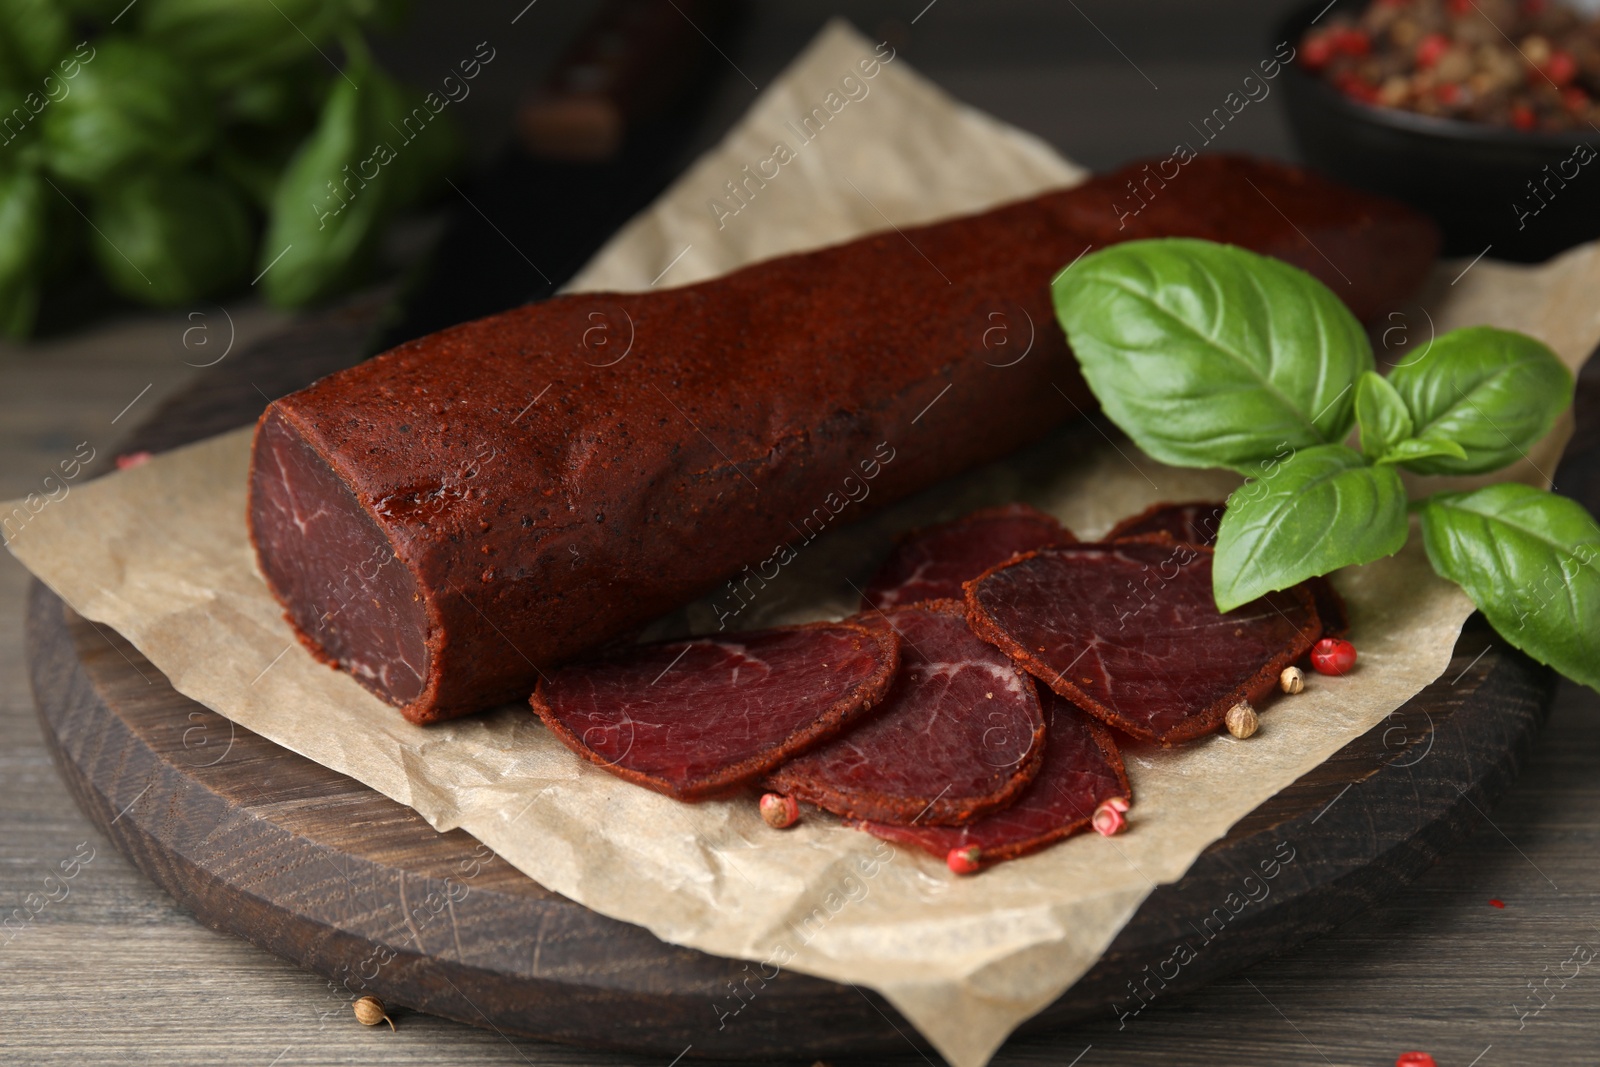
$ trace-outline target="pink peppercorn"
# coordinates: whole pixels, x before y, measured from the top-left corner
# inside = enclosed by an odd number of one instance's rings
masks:
[[[775,793],[766,793],[760,798],[759,807],[762,818],[770,826],[777,829],[784,829],[794,825],[800,819],[797,801],[793,797]]]
[[[1327,675],[1342,675],[1348,673],[1355,665],[1357,658],[1356,648],[1349,642],[1338,638],[1323,638],[1316,643],[1310,654],[1311,664],[1317,672]]]
[[[980,847],[974,846],[952,848],[947,855],[947,865],[951,871],[959,875],[964,875],[974,873],[980,868],[982,855]]]
[[[1126,826],[1125,812],[1129,810],[1129,802],[1123,797],[1114,797],[1102,802],[1096,809],[1092,816],[1091,823],[1094,829],[1103,836],[1110,837],[1122,831]]]

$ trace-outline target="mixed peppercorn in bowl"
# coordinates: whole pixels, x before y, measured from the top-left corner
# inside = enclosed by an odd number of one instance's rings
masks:
[[[1432,217],[1442,229],[1445,255],[1538,262],[1600,235],[1600,182],[1591,163],[1600,155],[1600,18],[1557,0],[1326,0],[1309,0],[1280,22],[1272,41],[1292,43],[1296,52],[1280,83],[1294,141],[1304,161],[1348,184],[1401,199]]]
[[[1600,20],[1554,0],[1376,0],[1358,13],[1336,12],[1307,30],[1299,43],[1299,61],[1353,101],[1432,116],[1542,132],[1591,131],[1600,125]]]

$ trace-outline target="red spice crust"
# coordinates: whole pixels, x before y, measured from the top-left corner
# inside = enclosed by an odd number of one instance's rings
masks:
[[[528,701],[543,722],[571,751],[621,778],[685,802],[716,796],[753,780],[789,759],[841,733],[880,701],[892,685],[899,666],[899,641],[895,633],[841,620],[775,628],[784,632],[817,629],[849,630],[859,632],[862,647],[867,641],[877,645],[880,658],[879,668],[849,696],[834,703],[805,729],[790,735],[784,743],[764,753],[731,764],[680,789],[660,778],[615,764],[591,749],[557,716],[547,702],[547,681],[541,680]]]
[[[1134,737],[1167,747],[1211,733],[1223,725],[1228,710],[1242,699],[1260,705],[1276,689],[1282,670],[1301,659],[1323,634],[1314,598],[1302,585],[1281,592],[1299,599],[1314,624],[1308,631],[1298,632],[1298,640],[1241,684],[1170,731],[1158,736],[1142,723],[1127,719],[1047,666],[993,622],[977,603],[974,588],[990,575],[1038,556],[1049,549],[1029,553],[991,569],[965,585],[968,623],[975,633],[1003,650],[1051,689],[1088,713]],[[1175,542],[1167,533],[1124,538],[1120,543],[1137,542],[1159,544]],[[1214,555],[1214,551],[1206,546],[1191,545],[1196,551]]]
[[[866,820],[895,825],[926,824],[955,827],[1007,806],[1037,775],[1044,759],[1045,725],[1041,709],[1037,715],[1028,752],[1000,789],[985,795],[969,797],[937,796],[906,798],[864,790],[840,791],[793,772],[789,767],[780,767],[765,779],[764,785],[850,820]],[[920,611],[966,618],[965,604],[948,598],[902,606],[879,614],[889,617],[901,612]],[[1036,709],[1041,708],[1033,680],[1027,672],[1019,669],[1021,683]]]

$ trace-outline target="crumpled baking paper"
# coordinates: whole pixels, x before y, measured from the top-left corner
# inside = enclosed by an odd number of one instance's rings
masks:
[[[767,829],[752,798],[686,805],[618,780],[567,752],[522,705],[421,729],[340,673],[319,664],[298,644],[256,570],[244,523],[249,430],[237,430],[73,489],[65,500],[4,504],[9,549],[81,614],[119,630],[183,693],[253,731],[416,809],[440,830],[461,826],[536,881],[606,915],[644,926],[666,941],[881,991],[956,1067],[980,1067],[1019,1023],[1051,1002],[1093,964],[1156,885],[1180,878],[1203,849],[1248,812],[1382,719],[1442,673],[1471,602],[1429,569],[1416,537],[1399,556],[1339,574],[1361,656],[1360,669],[1344,679],[1312,678],[1303,694],[1271,703],[1258,736],[1244,744],[1222,734],[1169,751],[1133,746],[1126,761],[1137,799],[1129,832],[1111,840],[1090,834],[967,879],[950,875],[939,858],[885,844],[815,813],[787,833]],[[769,256],[976,209],[1081,180],[1082,172],[1037,140],[952,100],[911,71],[905,59],[834,22],[761,94],[737,128],[600,252],[571,288],[638,289],[691,282]],[[852,610],[858,585],[897,531],[994,503],[1024,498],[1055,513],[1084,538],[1157,500],[1223,497],[1237,482],[1225,473],[1170,469],[1084,428],[937,488],[809,545],[738,621],[747,626],[840,616]],[[1589,246],[1536,269],[1480,263],[1445,265],[1422,303],[1396,307],[1389,338],[1421,353],[1431,332],[1485,321],[1540,335],[1575,369],[1600,337],[1600,256]],[[1565,433],[1558,429],[1514,475],[1538,482],[1552,469]],[[704,602],[663,623],[659,632],[714,619]],[[737,1027],[737,1001],[707,1005],[707,1018]]]

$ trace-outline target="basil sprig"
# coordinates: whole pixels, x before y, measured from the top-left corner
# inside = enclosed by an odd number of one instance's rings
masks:
[[[1271,591],[1400,551],[1410,534],[1409,510],[1419,511],[1427,556],[1438,574],[1461,585],[1507,642],[1583,684],[1600,690],[1600,525],[1575,501],[1512,482],[1466,493],[1440,492],[1412,504],[1396,468],[1427,474],[1482,474],[1523,458],[1573,400],[1573,376],[1546,345],[1523,334],[1487,327],[1454,330],[1383,377],[1375,372],[1371,346],[1356,319],[1323,283],[1293,266],[1237,248],[1188,238],[1126,242],[1086,256],[1056,277],[1053,293],[1058,319],[1104,412],[1150,456],[1178,466],[1231,468],[1250,477],[1230,498],[1219,529],[1212,576],[1218,608],[1227,612]]]

